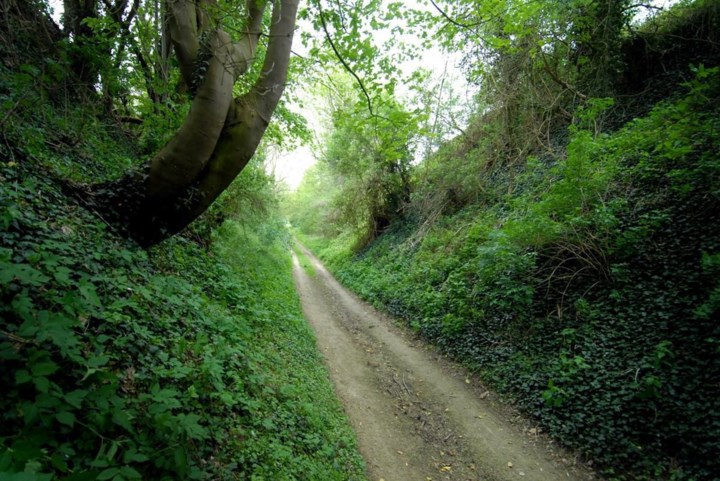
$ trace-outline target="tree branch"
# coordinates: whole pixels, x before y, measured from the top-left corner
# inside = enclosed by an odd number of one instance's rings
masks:
[[[257,1],[259,0],[247,0],[248,20],[245,33],[243,31],[244,39],[235,44],[236,55],[244,56],[247,66],[255,54],[257,44],[262,33],[262,21],[267,4],[267,0]]]
[[[199,47],[198,16],[195,3],[190,0],[166,0],[170,37],[178,59],[180,69],[183,79],[187,85],[192,85],[194,69]]]
[[[117,119],[121,122],[133,124],[142,125],[145,121],[141,118],[129,116],[124,116],[120,115],[122,116],[117,116]]]
[[[120,0],[115,6],[108,0],[102,0],[105,7],[112,19],[120,25],[123,30],[128,29],[137,13],[140,5],[140,0],[134,0],[129,12],[123,20],[122,16],[127,6],[127,0]]]
[[[549,66],[545,53],[541,51],[541,55],[543,62],[544,66],[544,70],[550,75],[551,79],[561,86],[568,90],[583,100],[587,100],[587,96],[579,91],[568,83],[560,78],[554,70]]]
[[[122,16],[128,1],[124,0],[119,1],[117,5],[113,6],[109,0],[103,0],[104,5],[110,15],[111,19],[119,25],[120,29],[121,40],[119,49],[123,49],[129,42],[130,50],[136,57],[142,71],[146,86],[146,90],[151,100],[156,101],[156,94],[152,85],[153,81],[152,72],[140,49],[131,34],[130,27],[134,18],[138,11],[140,4],[140,0],[134,0],[129,12],[123,20]],[[119,67],[120,58],[116,67]]]
[[[133,4],[127,16],[126,17],[125,21],[128,25],[129,26],[131,24],[139,9],[140,4],[140,0],[134,0]]]
[[[335,55],[347,71],[356,79],[366,99],[367,105],[371,116],[375,116],[373,111],[371,99],[361,79],[360,78],[349,65],[344,58],[339,52],[328,30],[321,4],[321,0],[318,0],[317,3],[321,22],[324,33]]]
[[[471,29],[480,25],[486,23],[486,21],[482,21],[472,24],[464,24],[457,21],[452,18],[444,11],[440,8],[434,0],[430,0],[431,3],[438,12],[450,23],[459,27],[467,29]]]
[[[284,90],[290,60],[297,8],[300,0],[276,0],[273,6],[269,41],[260,76],[251,90],[251,94],[261,117],[267,122],[270,118]]]
[[[261,31],[262,19],[267,4],[267,0],[262,1],[252,0],[247,0],[248,18],[248,24],[247,28],[248,34],[254,34],[259,35]]]

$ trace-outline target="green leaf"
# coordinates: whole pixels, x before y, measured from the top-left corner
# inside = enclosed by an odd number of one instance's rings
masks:
[[[61,412],[55,415],[56,419],[61,423],[71,427],[74,425],[76,417],[70,412],[64,411],[66,412]]]
[[[41,362],[35,363],[32,367],[32,376],[47,376],[55,372],[60,368],[57,364],[51,361]]]
[[[127,450],[123,455],[123,461],[126,463],[135,462],[139,463],[148,461],[149,457],[146,455],[138,452],[134,450]]]
[[[68,467],[66,461],[62,455],[58,453],[54,453],[51,457],[51,463],[54,468],[64,473],[68,473]]]
[[[30,321],[34,320],[35,311],[35,307],[29,295],[28,289],[24,289],[19,293],[18,293],[12,301],[11,306],[22,319],[26,321]]]
[[[41,286],[51,279],[50,278],[31,266],[26,264],[18,264],[2,262],[0,265],[0,285],[4,284],[8,284],[14,280],[26,285],[35,286]]]
[[[98,468],[105,468],[111,464],[105,459],[103,458],[97,458],[90,462],[90,466]],[[100,456],[100,454],[97,455]]]
[[[112,420],[116,425],[120,426],[130,433],[135,432],[131,423],[131,417],[126,411],[121,409],[118,409],[113,412]]]
[[[116,467],[112,467],[107,469],[106,469],[99,474],[96,479],[100,481],[107,480],[112,478],[118,474],[120,473],[120,469]]]
[[[50,385],[50,381],[45,377],[37,377],[33,379],[33,381],[37,390],[43,393],[47,393],[49,389]]]
[[[66,394],[64,397],[65,401],[72,406],[78,409],[81,408],[83,399],[85,398],[89,391],[83,390],[75,390]]]
[[[114,441],[110,443],[110,445],[106,454],[106,458],[111,462],[114,460],[115,456],[117,453],[119,446],[118,441]]]
[[[98,368],[103,366],[107,364],[110,358],[109,356],[105,355],[98,355],[100,356],[96,356],[89,359],[87,365],[91,368]]]
[[[19,384],[24,384],[32,381],[32,378],[30,374],[27,370],[20,370],[15,373],[15,376],[16,384],[21,385]]]
[[[188,464],[187,453],[183,447],[179,447],[175,449],[173,454],[174,462],[178,473],[182,475],[186,474],[188,470]]]
[[[189,438],[200,440],[208,438],[208,431],[198,423],[200,416],[191,412],[190,414],[179,414],[177,417],[178,421]]]
[[[70,269],[64,266],[57,267],[52,273],[55,279],[60,285],[66,286],[70,284],[70,276],[72,272]]]
[[[120,474],[126,478],[129,479],[141,479],[141,475],[138,471],[133,468],[129,466],[123,466],[120,470]]]
[[[86,281],[82,281],[79,287],[79,290],[83,298],[91,305],[95,307],[101,307],[101,302],[97,294],[95,286]]]

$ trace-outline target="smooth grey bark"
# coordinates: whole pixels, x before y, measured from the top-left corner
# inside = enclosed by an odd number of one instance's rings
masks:
[[[145,174],[126,177],[113,184],[98,186],[91,201],[131,237],[143,245],[152,245],[180,231],[207,209],[249,162],[256,150],[284,91],[299,0],[274,0],[273,5],[269,41],[260,76],[248,93],[233,99],[233,86],[238,77],[247,71],[255,57],[266,1],[248,0],[248,30],[240,42],[232,42],[229,35],[221,29],[206,33],[206,45],[200,45],[200,35],[209,25],[204,8],[211,4],[212,0],[167,0],[170,36],[184,81],[190,86],[194,83],[198,58],[204,48],[203,58],[208,62],[204,76],[196,91],[189,114],[177,133],[152,160]]]

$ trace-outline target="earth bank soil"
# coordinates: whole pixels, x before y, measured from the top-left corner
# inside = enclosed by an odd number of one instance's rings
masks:
[[[314,330],[337,393],[357,434],[360,451],[366,462],[368,480],[401,481],[473,480],[576,481],[596,479],[594,474],[552,443],[535,427],[496,400],[496,396],[484,388],[477,379],[435,352],[410,333],[343,288],[311,253],[301,246],[315,269],[315,275],[311,276],[302,269],[294,255],[294,277],[301,299],[304,313]]]

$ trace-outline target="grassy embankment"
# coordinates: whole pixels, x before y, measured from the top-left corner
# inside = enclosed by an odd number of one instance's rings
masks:
[[[15,108],[4,120],[4,141],[0,147],[0,361],[0,477],[4,480],[128,480],[143,479],[362,480],[363,471],[353,434],[332,389],[309,327],[304,322],[292,281],[287,234],[274,223],[245,225],[229,220],[202,246],[180,235],[147,252],[119,237],[101,220],[64,195],[56,178],[94,180],[117,176],[133,163],[132,135],[96,117],[87,105],[55,104],[44,89],[53,87],[48,75],[30,66],[12,71],[3,69],[0,90]]]
[[[409,215],[356,255],[350,251],[351,240],[343,235],[332,240],[303,236],[303,241],[326,261],[340,280],[368,301],[402,319],[441,348],[474,369],[525,412],[537,419],[545,431],[593,460],[609,479],[715,480],[720,474],[720,327],[717,316],[720,303],[720,89],[717,69],[700,69],[675,100],[660,103],[647,116],[632,121],[614,133],[595,135],[591,129],[574,128],[565,157],[541,161],[531,158],[523,169],[495,172],[485,178],[477,202],[441,216],[434,223]],[[471,150],[453,161],[456,166],[483,162]]]

